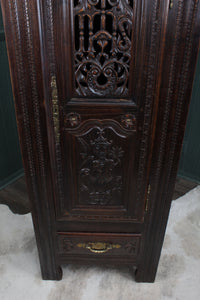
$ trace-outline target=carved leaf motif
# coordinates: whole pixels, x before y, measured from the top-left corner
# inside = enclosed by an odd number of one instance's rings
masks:
[[[80,194],[85,192],[88,197],[84,197],[86,205],[87,204],[106,205],[113,201],[113,193],[121,193],[122,185],[122,177],[115,172],[115,169],[119,167],[121,163],[121,160],[124,154],[124,152],[120,146],[113,145],[113,141],[106,138],[104,129],[99,129],[96,133],[95,137],[88,142],[83,138],[79,138],[82,148],[81,155],[82,161],[81,168],[79,172],[80,190]]]
[[[135,242],[129,242],[125,244],[124,247],[130,254],[132,254],[136,253],[137,249],[137,243]]]
[[[63,249],[66,251],[70,251],[74,246],[72,242],[68,239],[64,239],[63,242]]]

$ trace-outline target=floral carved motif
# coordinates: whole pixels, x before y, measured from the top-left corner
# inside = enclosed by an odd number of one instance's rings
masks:
[[[68,126],[68,125],[73,128],[73,127],[77,127],[80,123],[81,121],[81,117],[78,113],[72,112],[70,113],[66,116],[65,123],[65,125]]]
[[[124,127],[128,129],[136,129],[136,119],[134,115],[132,114],[126,113],[128,114],[123,115],[121,119],[121,121]]]
[[[131,50],[132,19],[133,13],[133,1],[123,0],[74,0],[74,17],[75,39],[75,90],[77,95],[84,96],[105,96],[109,97],[116,96],[127,96],[128,92],[129,68],[130,64]]]
[[[122,177],[118,171],[120,167],[124,152],[121,147],[113,144],[113,141],[106,138],[104,129],[98,129],[92,139],[87,141],[83,138],[78,138],[82,146],[81,153],[81,158],[82,162],[81,167],[79,173],[80,199],[84,199],[84,204],[103,205],[113,204],[116,198],[121,195],[122,185]]]

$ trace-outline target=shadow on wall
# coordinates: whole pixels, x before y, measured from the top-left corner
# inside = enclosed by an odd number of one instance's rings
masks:
[[[0,67],[1,65],[0,72],[0,190],[4,187],[21,176],[22,176],[24,172],[22,162],[19,144],[16,122],[14,105],[11,85],[10,78],[9,68],[7,55],[5,37],[3,27],[1,11],[0,14]]]

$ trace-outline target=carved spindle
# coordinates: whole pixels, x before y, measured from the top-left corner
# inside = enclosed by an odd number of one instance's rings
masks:
[[[95,57],[93,51],[93,27],[94,17],[89,16],[89,49],[88,47],[89,56],[93,58]]]
[[[117,19],[115,15],[112,15],[113,19],[113,32],[112,47],[114,49],[116,49],[117,41]],[[114,50],[112,53],[113,58],[114,57],[116,56],[116,52]]]
[[[102,13],[101,11],[101,24],[102,30],[105,30],[106,24],[106,18],[105,14],[106,2],[107,1],[103,0],[101,2]]]
[[[84,18],[81,14],[81,16],[79,16],[79,20],[80,32],[80,47],[79,51],[82,52],[84,51]]]

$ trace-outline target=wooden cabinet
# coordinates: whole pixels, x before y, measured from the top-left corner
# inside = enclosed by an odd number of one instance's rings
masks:
[[[8,50],[19,132],[37,242],[43,279],[61,279],[61,265],[72,262],[88,264],[93,263],[136,266],[136,280],[150,282],[154,281],[165,231],[176,174],[192,86],[200,35],[200,6],[198,0],[129,0],[1,0]]]

